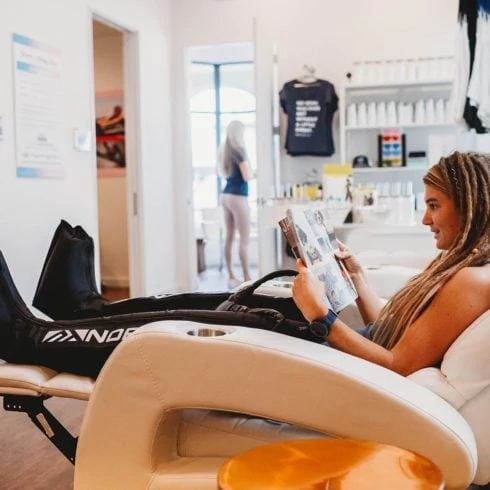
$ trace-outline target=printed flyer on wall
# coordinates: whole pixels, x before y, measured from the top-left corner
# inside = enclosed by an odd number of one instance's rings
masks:
[[[36,41],[28,37],[13,32],[12,37],[14,69],[14,87],[17,177],[46,178],[59,178],[63,176],[62,155],[63,129],[61,112],[62,104],[60,91],[61,71],[61,53],[57,48]]]

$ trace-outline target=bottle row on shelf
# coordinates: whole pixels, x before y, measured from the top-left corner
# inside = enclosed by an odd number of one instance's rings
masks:
[[[453,77],[455,66],[455,57],[441,56],[439,57],[408,59],[382,60],[355,62],[353,68],[352,72],[348,75],[350,82],[356,85],[371,84],[399,83],[440,80],[449,80]]]
[[[352,103],[347,106],[346,121],[347,128],[395,126],[438,124],[451,124],[453,121],[451,105],[449,100],[440,98],[440,99],[429,98],[428,100],[420,99],[412,103],[399,102],[395,101],[363,102],[356,104]]]

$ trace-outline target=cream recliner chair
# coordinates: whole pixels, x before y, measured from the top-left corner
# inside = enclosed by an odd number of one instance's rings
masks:
[[[119,345],[102,370],[90,399],[79,437],[75,470],[75,490],[132,489],[198,490],[216,489],[216,471],[228,457],[260,444],[291,438],[317,437],[321,435],[377,441],[412,450],[429,458],[441,468],[448,489],[464,489],[472,482],[484,484],[490,481],[490,425],[488,419],[490,404],[490,359],[486,351],[490,338],[490,315],[487,311],[448,350],[440,369],[425,369],[405,378],[376,365],[323,346],[270,332],[240,327],[216,327],[181,321],[150,323]],[[223,330],[223,336],[203,337],[187,334],[199,328]]]
[[[162,322],[149,325],[119,346],[111,357],[97,381],[40,367],[0,363],[0,395],[4,396],[4,409],[25,412],[71,462],[75,462],[75,489],[120,488],[202,489],[215,488],[216,470],[228,457],[260,444],[294,438],[326,436],[370,439],[414,450],[432,459],[443,470],[448,488],[464,488],[471,482],[484,484],[490,481],[490,426],[487,415],[490,408],[490,358],[487,353],[490,337],[490,315],[488,311],[463,333],[447,352],[440,369],[430,368],[415,373],[407,379],[367,362],[325,347],[276,334],[239,327],[227,327],[225,336],[208,338],[188,336],[185,332],[203,325],[183,322]],[[43,405],[44,398],[51,396],[90,400],[79,440],[66,431]],[[385,259],[368,272],[380,295],[389,297],[417,268],[386,264]],[[359,326],[362,322],[356,308],[347,308],[340,315],[348,325]]]

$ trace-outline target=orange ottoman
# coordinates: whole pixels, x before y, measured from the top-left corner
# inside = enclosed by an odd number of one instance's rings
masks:
[[[218,477],[218,486],[219,490],[351,490],[438,490],[443,488],[443,478],[440,469],[426,458],[409,451],[392,446],[372,442],[342,439],[311,439],[289,441],[261,446],[243,453],[232,458],[221,467]]]

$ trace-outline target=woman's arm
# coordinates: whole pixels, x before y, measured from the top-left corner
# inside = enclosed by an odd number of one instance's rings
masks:
[[[490,266],[482,267],[467,267],[461,270],[444,285],[425,312],[406,331],[400,340],[392,350],[394,358],[394,370],[402,374],[406,375],[423,368],[439,363],[450,346],[469,325],[490,308]]]
[[[362,270],[356,274],[351,274],[351,278],[355,286],[358,293],[358,297],[356,301],[359,311],[366,325],[367,324],[376,321],[385,303],[377,294],[369,282],[364,270]]]
[[[248,161],[244,161],[240,163],[239,162],[239,167],[243,180],[247,182],[253,178],[253,175],[249,164]]]
[[[327,338],[329,344],[337,349],[380,365],[403,375],[408,375],[417,370],[437,364],[454,341],[473,321],[490,308],[490,266],[476,268],[466,268],[457,273],[438,293],[429,307],[406,331],[395,347],[390,351],[361,336],[339,319],[336,319]],[[310,321],[322,318],[327,314],[328,310],[323,301],[323,286],[306,267],[298,267],[299,273],[293,285],[293,298],[307,320]]]
[[[373,322],[377,319],[381,310],[384,305],[384,301],[378,296],[369,282],[361,263],[358,259],[341,241],[337,240],[339,249],[336,253],[337,257],[342,260],[358,292],[358,297],[356,301],[359,311],[366,325],[367,324]]]
[[[345,352],[381,365],[387,367],[391,365],[392,361],[392,353],[362,336],[348,326],[338,318],[333,323],[330,333],[326,339],[331,346]],[[324,300],[324,286],[302,262],[298,259],[297,266],[298,274],[293,283],[292,293],[294,301],[308,322],[311,322],[325,317],[329,310]]]

